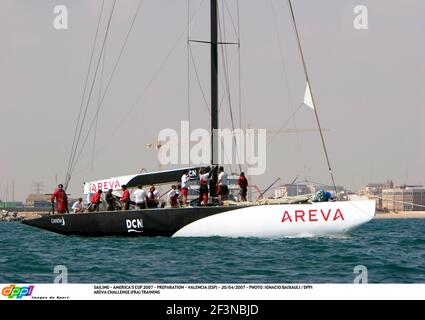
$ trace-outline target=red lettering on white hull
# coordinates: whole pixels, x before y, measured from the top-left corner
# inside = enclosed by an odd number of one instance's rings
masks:
[[[308,214],[303,210],[295,210],[292,215],[287,211],[284,212],[281,222],[283,223],[288,222],[317,222],[323,219],[326,223],[330,219],[332,214],[332,221],[340,220],[345,221],[342,211],[338,209],[334,212],[329,208],[326,214],[322,209],[320,209],[321,215],[317,216],[317,209],[309,209]]]
[[[298,222],[298,219],[303,220],[301,221],[305,222],[304,218],[305,212],[302,210],[296,210],[295,213],[295,222]]]
[[[96,193],[97,191],[96,185],[94,184],[92,184],[90,189],[91,193]]]
[[[309,221],[313,222],[317,222],[318,220],[316,216],[316,214],[317,210],[315,209],[311,209],[313,210],[309,210]]]
[[[336,212],[333,220],[335,221],[336,220],[339,218],[342,220],[344,220],[343,214],[342,213],[340,209],[336,209],[338,210]]]
[[[95,193],[99,190],[106,191],[109,189],[117,189],[121,188],[121,184],[120,184],[119,180],[107,180],[100,182],[91,184],[89,189],[91,193]]]
[[[289,211],[285,211],[285,212],[284,214],[281,222],[284,222],[289,219],[290,222],[292,222],[292,219],[288,212]]]
[[[327,214],[325,217],[325,215],[322,209],[320,210],[323,217],[325,221],[328,221],[331,211],[331,209],[329,209]]]

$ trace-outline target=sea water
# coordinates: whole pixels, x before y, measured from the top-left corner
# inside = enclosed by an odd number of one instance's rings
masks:
[[[67,237],[13,222],[9,223],[0,223],[0,283],[52,283],[57,275],[54,271],[55,266],[61,265],[67,267],[69,283],[352,283],[358,274],[354,272],[357,265],[366,267],[369,283],[425,283],[425,219],[407,219],[405,220],[374,220],[348,235],[340,237],[263,239],[257,238],[166,238],[162,237],[148,238],[143,237],[133,238],[107,237],[103,238]]]

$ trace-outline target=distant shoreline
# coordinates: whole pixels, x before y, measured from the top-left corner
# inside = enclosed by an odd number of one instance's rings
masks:
[[[399,212],[393,212],[383,213],[377,212],[375,216],[375,219],[420,219],[425,219],[425,211],[401,211]]]

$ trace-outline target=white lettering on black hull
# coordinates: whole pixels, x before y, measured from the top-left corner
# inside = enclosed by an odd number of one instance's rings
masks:
[[[63,226],[65,226],[65,219],[63,218],[53,218],[50,220],[51,224],[59,224]]]
[[[126,227],[128,232],[134,232],[139,233],[143,232],[143,220],[141,219],[126,219]]]

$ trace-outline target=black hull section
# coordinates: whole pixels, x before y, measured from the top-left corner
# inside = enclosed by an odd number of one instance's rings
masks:
[[[228,211],[234,210],[241,207],[193,207],[189,208],[174,208],[152,209],[120,211],[103,212],[99,212],[79,214],[65,214],[45,216],[40,218],[25,220],[21,223],[64,235],[73,235],[98,237],[107,236],[161,236],[170,237],[179,230],[185,226],[193,222],[206,217]]]

